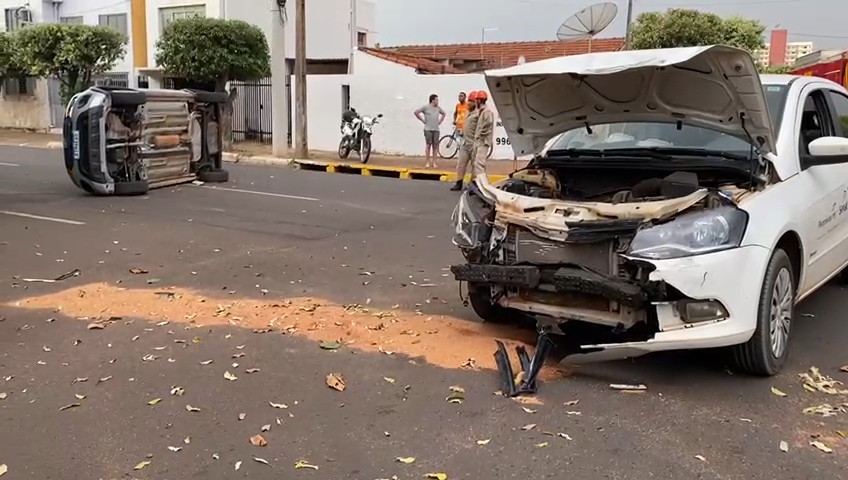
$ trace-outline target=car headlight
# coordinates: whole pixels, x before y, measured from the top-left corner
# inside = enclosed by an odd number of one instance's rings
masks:
[[[461,196],[459,202],[453,212],[452,219],[455,231],[453,239],[453,243],[459,247],[465,249],[473,249],[479,247],[483,241],[488,239],[488,234],[490,227],[486,222],[486,217],[492,212],[492,207],[479,197],[473,196],[468,192],[464,192]]]
[[[747,212],[733,207],[720,207],[720,208],[682,215],[668,222],[639,231],[631,242],[630,255],[648,259],[669,259],[709,253],[738,247],[743,237],[748,219]]]

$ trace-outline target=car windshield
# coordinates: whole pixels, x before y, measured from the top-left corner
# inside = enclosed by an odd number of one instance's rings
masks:
[[[605,150],[643,148],[671,148],[731,152],[746,156],[750,150],[750,144],[742,139],[706,128],[684,125],[679,129],[676,123],[623,122],[615,123],[591,125],[591,134],[588,128],[582,127],[565,132],[551,144],[550,150],[578,149]],[[763,85],[774,131],[778,133],[786,97],[787,85]]]

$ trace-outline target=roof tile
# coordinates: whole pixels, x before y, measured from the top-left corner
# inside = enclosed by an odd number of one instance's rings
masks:
[[[461,74],[465,72],[449,65],[443,64],[433,60],[412,55],[380,49],[364,47],[359,47],[359,50],[379,58],[410,67],[415,68],[418,74]]]

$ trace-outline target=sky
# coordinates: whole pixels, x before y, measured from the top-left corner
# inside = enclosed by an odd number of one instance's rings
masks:
[[[479,43],[485,29],[485,42],[533,40],[553,40],[557,29],[566,18],[597,0],[376,0],[376,15],[377,41],[383,46],[407,44],[462,43]],[[788,28],[790,41],[813,41],[815,49],[848,48],[848,0],[687,0],[634,0],[633,18],[646,11],[660,11],[670,8],[692,8],[725,16],[738,15],[759,20],[766,28],[766,35],[773,28]],[[611,0],[619,6],[619,15],[607,29],[597,37],[624,36],[627,0]]]

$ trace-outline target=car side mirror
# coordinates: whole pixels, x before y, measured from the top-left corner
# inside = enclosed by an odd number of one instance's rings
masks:
[[[808,144],[809,153],[811,158],[806,159],[806,163],[811,166],[844,163],[848,163],[848,138],[840,137],[821,137],[814,140]]]

